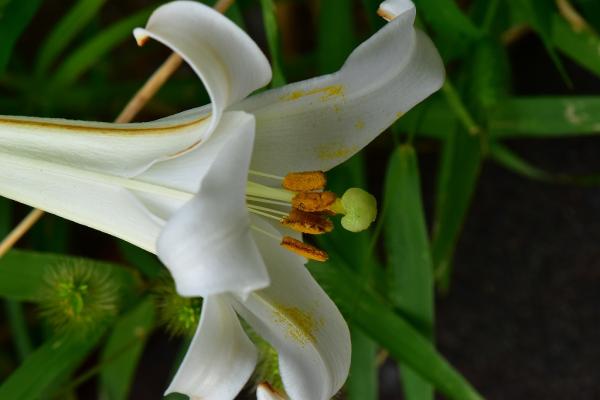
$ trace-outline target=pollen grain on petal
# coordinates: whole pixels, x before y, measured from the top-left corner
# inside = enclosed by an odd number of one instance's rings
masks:
[[[315,150],[319,159],[323,161],[344,159],[347,158],[360,150],[359,146],[354,145],[350,146],[341,144],[329,144],[327,145],[322,145],[318,146]]]
[[[328,191],[322,192],[304,192],[296,194],[292,200],[292,207],[304,212],[318,212],[327,211],[335,202],[337,198],[336,194]]]
[[[303,346],[309,343],[316,343],[316,334],[323,324],[323,321],[318,319],[310,312],[294,306],[276,305],[273,313],[274,321],[279,324],[284,326],[287,331],[287,336]]]
[[[293,91],[287,94],[280,97],[281,100],[288,101],[294,101],[307,96],[319,94],[320,95],[320,100],[324,102],[332,99],[338,97],[344,97],[344,86],[340,84],[337,84],[324,87],[307,90],[299,90]]]
[[[308,234],[312,234],[314,235],[327,233],[332,231],[334,226],[332,222],[325,216],[317,213],[307,213],[293,208],[289,215],[280,222],[285,226],[295,231]]]
[[[324,251],[316,247],[293,238],[288,236],[284,236],[281,242],[281,246],[294,253],[314,261],[324,262],[328,260],[328,254]]]
[[[297,192],[303,192],[321,190],[325,188],[327,181],[325,173],[321,171],[307,171],[305,172],[295,172],[287,174],[283,180],[282,185],[285,189]]]

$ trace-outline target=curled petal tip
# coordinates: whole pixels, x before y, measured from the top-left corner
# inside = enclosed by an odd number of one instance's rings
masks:
[[[256,393],[257,400],[283,400],[286,398],[278,392],[267,382],[263,382],[258,385]]]
[[[145,45],[149,40],[150,38],[149,36],[144,29],[140,28],[136,28],[135,30],[134,28],[133,34],[138,46],[141,47]]]

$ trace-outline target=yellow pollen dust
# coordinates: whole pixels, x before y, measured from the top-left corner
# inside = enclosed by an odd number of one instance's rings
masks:
[[[293,238],[288,236],[284,236],[280,244],[284,248],[294,253],[314,261],[324,262],[328,260],[328,254],[324,251],[316,247]]]
[[[335,203],[337,197],[335,193],[327,191],[322,192],[304,192],[296,194],[292,200],[292,207],[307,212],[319,212],[330,211],[331,206]]]
[[[296,307],[288,307],[280,305],[273,312],[275,322],[285,326],[287,330],[287,336],[302,345],[312,342],[312,343],[316,342],[316,338],[315,334],[320,327],[322,323],[317,320],[308,312]]]
[[[315,235],[327,233],[332,231],[334,227],[333,223],[325,216],[317,213],[308,213],[293,208],[289,215],[281,220],[281,224],[289,228],[298,232]]]
[[[335,160],[343,158],[346,158],[355,153],[359,150],[359,146],[350,146],[330,144],[331,145],[322,145],[318,146],[315,150],[319,159],[322,160]]]
[[[285,189],[297,192],[303,192],[321,190],[325,188],[327,181],[325,173],[321,171],[308,171],[306,172],[296,172],[287,174],[283,180],[282,185]]]
[[[281,97],[281,100],[292,101],[297,100],[301,98],[306,96],[318,94],[322,94],[321,98],[320,96],[321,101],[326,101],[332,98],[344,95],[344,87],[340,84],[332,85],[321,88],[319,88],[308,90],[300,90],[294,91],[288,94]]]

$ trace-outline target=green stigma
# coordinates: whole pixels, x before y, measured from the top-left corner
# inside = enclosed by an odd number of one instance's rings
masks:
[[[374,196],[367,192],[359,188],[350,188],[344,193],[337,207],[343,209],[341,223],[344,229],[353,232],[359,232],[367,229],[376,218],[377,214],[377,202]]]

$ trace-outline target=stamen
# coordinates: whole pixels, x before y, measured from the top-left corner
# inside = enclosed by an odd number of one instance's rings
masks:
[[[277,216],[270,214],[269,213],[254,209],[251,207],[247,206],[248,211],[255,214],[260,215],[265,217],[270,218],[277,221],[281,221],[281,218]]]
[[[251,229],[252,229],[269,237],[274,239],[278,241],[280,241],[283,239],[272,233],[265,230],[254,225],[251,225]]]
[[[281,221],[281,224],[295,231],[308,234],[321,234],[331,232],[334,228],[333,224],[329,219],[322,215],[313,213],[307,213],[293,208],[289,215]]]
[[[283,180],[282,185],[285,189],[297,192],[306,192],[319,190],[323,190],[325,187],[327,182],[325,173],[321,171],[309,171],[305,172],[296,172],[287,174]]]
[[[247,184],[246,195],[282,201],[290,203],[295,194],[293,192],[283,189],[275,188],[264,185],[254,182],[249,181]]]
[[[275,175],[261,172],[253,170],[249,170],[249,174],[252,175],[264,177],[273,179],[281,181],[284,180],[284,177],[282,177]]]
[[[335,193],[326,191],[327,192],[314,192],[298,193],[292,200],[292,207],[296,208],[302,211],[309,212],[320,212],[330,210],[330,206],[334,204],[337,198]]]
[[[289,207],[290,203],[282,201],[272,200],[254,196],[248,196],[247,194],[246,199],[250,201],[268,204],[278,205],[282,206],[286,206]]]
[[[281,246],[297,254],[309,259],[316,261],[324,262],[328,260],[328,254],[324,251],[316,247],[306,243],[300,241],[288,236],[284,236],[281,242]]]
[[[252,209],[257,210],[264,211],[269,213],[276,214],[283,216],[287,216],[289,214],[288,213],[278,210],[260,206],[252,204],[247,204],[247,207]]]

